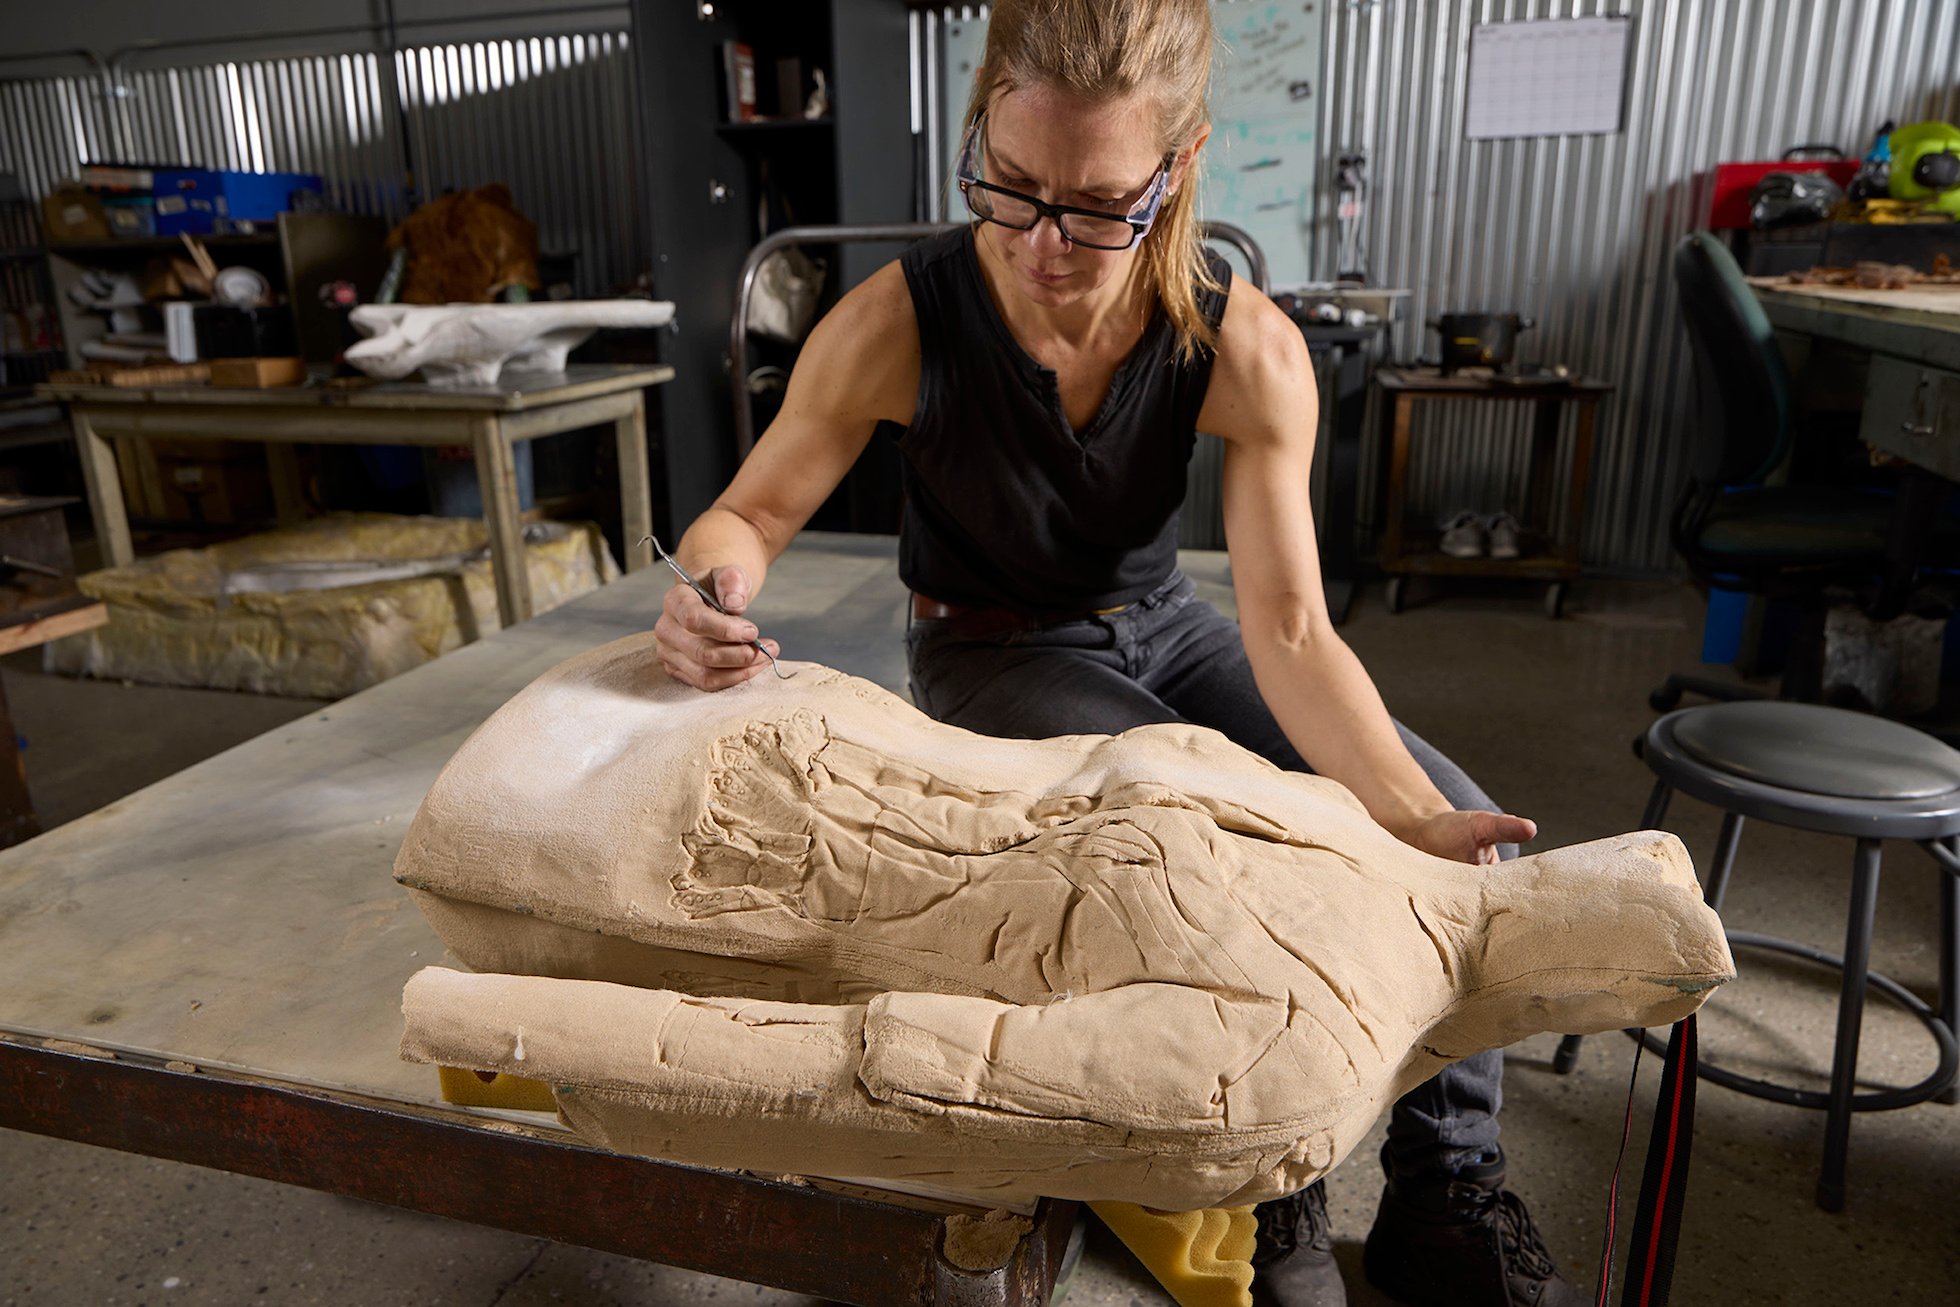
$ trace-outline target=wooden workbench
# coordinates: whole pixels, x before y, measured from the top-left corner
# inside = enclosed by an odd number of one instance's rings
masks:
[[[443,764],[481,720],[546,669],[578,651],[648,627],[671,577],[646,570],[278,729],[0,855],[0,1125],[236,1171],[874,1307],[903,1304],[1046,1303],[1074,1205],[1044,1202],[1008,1265],[980,1276],[955,1269],[938,1255],[948,1217],[974,1207],[830,1182],[797,1184],[615,1155],[583,1145],[546,1115],[471,1111],[442,1105],[432,1069],[399,1061],[400,988],[416,969],[443,960],[443,948],[390,874],[406,825]],[[904,601],[891,537],[804,535],[775,565],[753,616],[789,657],[820,660],[904,692]],[[1183,556],[1203,595],[1230,607],[1223,553]]]
[[[508,371],[492,387],[441,389],[415,382],[390,382],[343,389],[318,386],[255,390],[198,386],[122,387],[49,383],[36,393],[68,404],[104,565],[123,566],[134,557],[116,458],[109,439],[204,438],[264,443],[281,524],[301,517],[295,442],[470,447],[475,458],[502,624],[508,627],[531,618],[532,600],[523,554],[513,454],[515,443],[604,423],[615,426],[628,573],[651,563],[651,549],[638,543],[652,528],[643,389],[673,377],[668,366],[577,365],[555,374]]]
[[[1750,281],[1774,328],[1797,339],[1795,366],[1802,366],[1805,338],[1832,341],[1869,355],[1860,438],[1873,448],[1947,480],[1960,480],[1960,286],[1943,285],[1881,290],[1795,284],[1759,277]]]

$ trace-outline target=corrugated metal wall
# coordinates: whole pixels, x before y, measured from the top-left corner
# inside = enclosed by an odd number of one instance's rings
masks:
[[[1322,138],[1330,152],[1362,147],[1369,156],[1368,265],[1375,282],[1414,289],[1390,349],[1400,359],[1435,350],[1420,324],[1450,309],[1515,309],[1538,319],[1526,342],[1526,357],[1566,363],[1620,387],[1601,414],[1584,556],[1596,567],[1651,571],[1669,566],[1664,520],[1686,468],[1688,361],[1666,264],[1673,246],[1706,212],[1699,175],[1717,161],[1775,157],[1789,145],[1823,140],[1860,153],[1881,121],[1960,117],[1960,3],[1955,0],[1650,0],[1330,0]],[[1616,135],[1476,142],[1462,138],[1470,28],[1479,22],[1628,13],[1632,18],[1624,131]],[[1468,405],[1427,418],[1414,480],[1415,511],[1437,513],[1458,504],[1490,510],[1514,501],[1525,455],[1523,426]],[[1323,230],[1331,229],[1333,189],[1322,184]],[[1319,267],[1331,275],[1331,251],[1322,242]]]
[[[520,209],[537,222],[543,251],[576,253],[575,286],[584,295],[609,294],[645,271],[646,247],[637,195],[638,129],[634,76],[626,32],[603,32],[411,47],[390,56],[361,52],[127,71],[119,79],[81,76],[0,82],[0,170],[16,172],[36,196],[86,163],[125,160],[253,170],[296,170],[323,174],[335,206],[397,220],[405,210],[402,128],[406,126],[421,197],[500,180],[510,186]]]
[[[1522,345],[1524,359],[1562,363],[1619,387],[1601,411],[1583,555],[1594,568],[1655,572],[1671,565],[1664,522],[1686,468],[1688,363],[1667,266],[1672,247],[1707,210],[1700,177],[1715,161],[1772,158],[1792,144],[1824,141],[1861,154],[1880,122],[1960,118],[1960,0],[1321,0],[1329,27],[1323,46],[1321,142],[1328,155],[1365,149],[1371,184],[1364,234],[1371,281],[1414,291],[1383,353],[1398,360],[1436,352],[1421,324],[1438,313],[1459,309],[1516,310],[1537,319]],[[1619,134],[1470,142],[1463,137],[1470,33],[1477,22],[1625,15],[1632,16],[1624,128]],[[1490,512],[1519,502],[1528,438],[1525,406],[1419,405],[1410,512],[1433,517],[1459,505]],[[1317,275],[1333,276],[1334,169],[1319,170]],[[985,7],[949,6],[935,17],[950,24],[984,20]],[[1366,468],[1374,469],[1375,413],[1369,412]]]

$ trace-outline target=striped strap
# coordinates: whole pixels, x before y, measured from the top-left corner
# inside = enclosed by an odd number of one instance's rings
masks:
[[[1696,1079],[1697,1041],[1694,1015],[1676,1023],[1670,1036],[1637,1210],[1622,1297],[1622,1307],[1665,1307],[1669,1297],[1690,1160]]]

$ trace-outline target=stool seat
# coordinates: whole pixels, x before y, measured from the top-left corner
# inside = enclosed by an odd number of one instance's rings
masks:
[[[1667,713],[1649,727],[1639,751],[1658,779],[1672,788],[1733,813],[1816,832],[1874,839],[1943,840],[1960,834],[1960,751],[1901,723],[1847,710],[1778,700],[1762,700],[1698,706]]]
[[[1823,1165],[1817,1188],[1817,1204],[1830,1212],[1843,1209],[1851,1117],[1854,1112],[1900,1108],[1927,1101],[1960,1102],[1960,804],[1960,752],[1906,725],[1844,710],[1786,701],[1744,701],[1672,711],[1652,724],[1637,749],[1657,778],[1641,824],[1658,828],[1676,791],[1709,803],[1724,813],[1717,848],[1704,877],[1705,898],[1719,913],[1745,820],[1758,819],[1809,831],[1849,836],[1855,841],[1845,951],[1839,956],[1796,941],[1730,929],[1730,943],[1770,949],[1836,968],[1842,974],[1829,1090],[1822,1092],[1742,1075],[1703,1057],[1697,1075],[1745,1094],[1826,1113]],[[1940,868],[1938,1008],[1870,967],[1872,923],[1876,912],[1882,841],[1901,839],[1919,842]],[[1867,987],[1885,996],[1919,1021],[1935,1041],[1935,1070],[1914,1085],[1856,1092],[1858,1047]],[[1567,1036],[1553,1058],[1554,1071],[1568,1072],[1576,1059],[1580,1036]],[[1650,1033],[1628,1031],[1654,1047]]]
[[[1712,767],[1764,784],[1808,794],[1856,800],[1921,800],[1960,791],[1960,752],[1925,733],[1880,717],[1831,707],[1776,701],[1745,701],[1710,706],[1683,713],[1674,723],[1673,737],[1684,753]]]

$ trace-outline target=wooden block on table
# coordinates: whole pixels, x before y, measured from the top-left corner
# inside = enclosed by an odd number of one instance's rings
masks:
[[[210,364],[192,363],[134,367],[100,367],[54,371],[47,380],[53,385],[101,385],[124,388],[197,384],[210,380]]]
[[[303,385],[307,379],[306,362],[298,357],[216,359],[210,362],[210,382],[214,387],[260,389]]]

